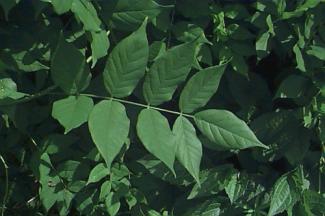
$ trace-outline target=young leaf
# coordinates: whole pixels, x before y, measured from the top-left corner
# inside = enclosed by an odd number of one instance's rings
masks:
[[[93,140],[97,148],[101,155],[104,159],[107,165],[109,170],[112,162],[117,155],[120,151],[128,136],[129,130],[130,122],[126,114],[125,108],[120,102],[110,101],[104,100],[95,105],[89,117],[88,124],[90,133]]]
[[[311,49],[307,51],[307,54],[314,56],[323,61],[325,61],[325,48],[320,46],[310,46]]]
[[[110,93],[112,95],[116,97],[125,97],[131,94],[136,86],[139,80],[143,77],[147,63],[148,59],[149,51],[148,43],[146,35],[146,26],[147,20],[145,20],[138,30],[134,32],[129,36],[125,38],[120,42],[116,46],[112,51],[109,56],[103,73],[105,86]]]
[[[88,120],[89,113],[90,113],[93,107],[93,101],[91,98],[84,96],[80,96],[76,97],[74,96],[70,96],[70,97],[56,101],[55,101],[53,105],[52,114],[53,118],[57,119],[60,123],[65,129],[65,134],[84,123]]]
[[[297,67],[298,69],[304,72],[306,72],[305,64],[303,56],[300,49],[298,45],[296,44],[293,48],[293,52],[294,52],[296,57]]]
[[[228,111],[224,110],[210,110],[206,110],[195,114],[195,122],[198,127],[203,134],[211,141],[215,142],[215,144],[227,149],[243,149],[253,147],[267,147],[259,141],[254,134],[246,124],[246,123],[237,117],[232,113]]]
[[[256,49],[257,53],[260,58],[264,57],[267,53],[268,51],[269,41],[270,37],[270,33],[268,32],[264,32],[266,33],[261,34],[257,40],[256,43]]]
[[[179,116],[176,120],[173,127],[173,132],[175,136],[175,141],[177,145],[176,157],[181,163],[189,172],[200,185],[199,178],[200,164],[202,156],[202,145],[200,141],[197,137],[195,129],[189,120],[182,116]]]
[[[71,10],[79,20],[83,23],[84,27],[85,30],[90,31],[99,31],[101,30],[100,27],[101,22],[93,5],[90,1],[86,0],[73,0]]]
[[[185,80],[191,68],[191,66],[194,60],[195,46],[195,41],[179,45],[168,50],[163,54],[154,62],[145,78],[143,89],[144,94],[146,101],[150,104],[154,105],[158,105],[162,103],[171,99],[177,87],[181,82]]]
[[[88,178],[87,184],[88,184],[100,181],[102,179],[109,174],[109,169],[107,169],[105,165],[102,163],[100,163],[94,167],[91,171]]]
[[[207,104],[207,103],[217,90],[219,85],[220,80],[226,67],[226,63],[222,65],[220,65],[207,68],[200,71],[193,76],[191,78],[187,83],[184,88],[181,94],[179,103],[179,107],[181,111],[187,113],[191,113],[198,108],[202,107]]]
[[[156,157],[166,164],[169,169],[175,174],[173,166],[175,158],[176,152],[177,147],[175,142],[175,138],[169,126],[168,120],[159,112],[155,110],[149,109],[143,109],[140,113],[138,117],[137,128],[137,133],[139,137],[146,149]]]
[[[64,90],[67,93],[76,93],[81,91],[85,89],[88,85],[90,81],[91,75],[87,64],[84,56],[73,44],[69,43],[65,40],[62,34],[59,39],[58,44],[53,54],[51,64],[51,73],[54,83]]]

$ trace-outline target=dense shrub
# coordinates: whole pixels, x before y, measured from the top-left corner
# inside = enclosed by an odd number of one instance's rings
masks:
[[[260,0],[254,1],[224,0],[8,0],[0,0],[0,114],[0,214],[5,215],[71,215],[202,216],[269,215],[319,216],[325,214],[324,177],[325,149],[325,4],[323,0]]]

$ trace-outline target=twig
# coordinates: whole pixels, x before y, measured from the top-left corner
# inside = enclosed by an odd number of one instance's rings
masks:
[[[8,196],[9,188],[9,180],[8,171],[8,167],[5,160],[4,159],[0,153],[0,160],[2,161],[5,171],[5,179],[6,177],[5,184],[5,191],[3,199],[3,201],[1,209],[1,216],[4,216],[5,211],[6,207],[7,200]]]

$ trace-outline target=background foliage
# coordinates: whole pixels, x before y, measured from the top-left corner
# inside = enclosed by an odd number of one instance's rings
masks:
[[[325,3],[320,0],[259,0],[255,1],[213,0],[32,0],[0,0],[0,115],[0,214],[5,215],[130,215],[163,216],[269,215],[325,215],[324,179],[325,107]]]

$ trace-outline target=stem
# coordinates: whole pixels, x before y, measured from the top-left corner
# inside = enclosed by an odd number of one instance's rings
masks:
[[[5,106],[15,105],[18,104],[28,102],[37,98],[47,95],[52,91],[58,87],[55,85],[53,85],[48,88],[41,91],[35,94],[31,95],[28,96],[19,100],[15,101],[14,101],[10,103],[5,104]]]
[[[319,167],[318,180],[318,193],[321,194],[321,171]]]
[[[321,156],[320,160],[319,161],[319,166],[318,173],[319,171],[318,176],[318,193],[321,194],[322,192],[322,183],[321,185],[322,181],[322,168],[324,161],[324,160],[323,156]],[[323,153],[322,151],[322,155],[325,153]]]
[[[8,167],[4,159],[0,153],[0,159],[2,162],[4,166],[5,172],[5,179],[6,177],[5,184],[5,193],[3,199],[3,201],[1,209],[1,216],[4,216],[5,211],[6,207],[6,205],[9,189],[9,180],[8,171]]]
[[[176,1],[177,0],[175,0],[175,4],[172,10],[171,17],[171,19],[168,31],[169,31],[168,33],[167,44],[167,48],[168,48],[170,47],[171,33],[172,35],[171,30],[171,26],[173,25],[175,13]]]
[[[194,117],[193,115],[186,114],[179,112],[165,109],[157,107],[151,106],[144,104],[131,101],[121,99],[110,97],[101,96],[90,94],[81,94],[79,95],[95,98],[111,100],[119,102],[126,104],[134,105],[136,106],[153,109],[156,110],[173,114],[178,115],[180,115],[191,118],[195,118]]]
[[[194,119],[193,115],[186,114],[179,112],[171,110],[169,110],[153,106],[148,106],[150,105],[135,102],[116,98],[104,96],[102,96],[90,94],[80,93],[82,94],[77,94],[79,95],[86,96],[94,98],[110,100],[121,102],[121,103],[133,105],[141,107],[148,108],[160,111],[177,115],[181,115],[190,118]],[[74,94],[56,93],[52,93],[51,91],[55,90],[58,86],[54,85],[33,95],[31,95],[20,100],[15,101],[11,103],[6,104],[7,106],[10,105],[14,105],[31,101],[31,100],[47,95],[66,95],[75,96]]]

